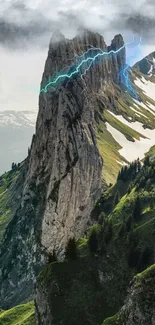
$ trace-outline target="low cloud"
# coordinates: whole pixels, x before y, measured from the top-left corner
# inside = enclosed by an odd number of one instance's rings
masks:
[[[28,0],[24,2],[7,0],[7,5],[0,4],[0,43],[8,47],[22,47],[27,45],[34,46],[47,47],[51,34],[55,29],[59,29],[68,37],[73,37],[75,34],[78,27],[81,26],[95,30],[103,34],[105,38],[110,39],[117,33],[122,33],[125,38],[130,34],[136,34],[141,36],[151,44],[155,43],[153,30],[155,26],[155,4],[154,0],[136,0],[132,2],[128,0],[95,0],[95,4],[93,0],[80,0],[76,3],[75,0],[58,0],[55,2],[39,0]]]
[[[75,36],[77,29],[81,26],[101,33],[104,37],[108,45],[115,34],[122,33],[126,43],[129,42],[135,34],[136,43],[141,35],[143,42],[140,50],[135,54],[135,50],[130,49],[128,56],[128,63],[131,65],[155,49],[154,23],[155,17],[155,0],[95,0],[59,0],[55,1],[51,0],[18,0],[6,0],[0,2],[0,45],[1,67],[0,94],[0,110],[10,109],[19,110],[32,110],[38,108],[38,95],[41,77],[43,70],[48,48],[49,41],[52,33],[55,29],[59,29],[66,37],[71,38]]]

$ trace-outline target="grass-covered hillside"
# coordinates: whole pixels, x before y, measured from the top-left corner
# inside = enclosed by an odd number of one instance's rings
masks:
[[[92,214],[94,220],[94,224],[88,231],[85,236],[76,242],[73,240],[69,242],[66,252],[66,257],[67,261],[59,263],[57,262],[50,264],[43,270],[38,279],[38,290],[43,297],[46,305],[50,306],[50,312],[56,325],[61,324],[101,325],[106,318],[113,317],[112,321],[104,324],[115,324],[115,316],[123,304],[126,297],[130,281],[136,274],[143,271],[155,262],[155,161],[146,157],[143,165],[138,160],[128,166],[122,168],[118,176],[117,183],[109,188],[102,196],[96,205]],[[40,318],[45,316],[41,314],[47,312],[43,309],[39,311],[39,307],[37,311]],[[36,303],[39,304],[36,297]]]
[[[0,310],[0,325],[35,325],[34,307],[34,303],[33,302],[29,302],[31,303],[24,304],[5,311],[6,310]]]

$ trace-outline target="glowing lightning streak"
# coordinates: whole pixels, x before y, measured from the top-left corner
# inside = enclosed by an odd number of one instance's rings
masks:
[[[137,99],[138,97],[136,91],[134,89],[129,82],[130,82],[129,80],[129,76],[128,71],[130,67],[131,66],[127,65],[126,66],[123,71],[123,75],[125,80],[125,82],[127,89],[129,89],[136,97]],[[140,51],[140,45],[142,41],[141,37],[140,36],[139,45],[138,43],[137,47],[137,49],[138,47]]]
[[[57,77],[52,81],[48,83],[47,84],[45,87],[40,90],[40,92],[48,93],[47,92],[47,88],[50,86],[54,85],[61,79],[67,78],[70,79],[73,75],[78,74],[80,69],[84,64],[89,62],[90,61],[91,61],[88,68],[85,71],[85,72],[88,71],[88,70],[92,64],[98,57],[105,56],[112,54],[116,54],[120,52],[121,50],[125,48],[125,46],[130,44],[134,42],[134,38],[131,42],[125,44],[117,50],[116,51],[112,50],[108,52],[105,52],[99,48],[91,48],[86,51],[83,55],[82,55],[78,57],[81,58],[85,56],[85,55],[89,53],[89,51],[94,50],[100,50],[101,52],[102,53],[98,53],[93,57],[88,57],[87,59],[83,59],[78,65],[73,72],[69,73],[62,74]]]
[[[64,74],[60,75],[53,81],[48,83],[45,87],[46,88],[41,89],[40,93],[41,92],[45,92],[45,93],[47,92],[47,88],[51,85],[53,85],[57,83],[59,79],[66,78],[70,79],[72,76],[78,73],[80,68],[81,68],[83,64],[89,62],[89,61],[93,61],[93,62],[99,57],[104,55],[108,55],[112,53],[115,54],[120,52],[125,46],[125,45],[123,46],[116,51],[112,50],[109,52],[103,52],[101,49],[102,53],[100,53],[96,54],[93,58],[89,57],[87,59],[83,59],[81,63],[76,67],[75,71],[74,71],[69,74]]]

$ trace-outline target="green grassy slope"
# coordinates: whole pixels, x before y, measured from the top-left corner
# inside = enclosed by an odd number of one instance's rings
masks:
[[[34,303],[32,302],[18,306],[6,311],[1,310],[0,313],[0,325],[35,325],[34,307]]]
[[[114,183],[116,179],[118,173],[121,167],[121,163],[122,161],[126,162],[124,158],[120,155],[118,151],[121,147],[114,139],[110,133],[106,128],[105,123],[101,121],[99,125],[99,126],[96,127],[96,132],[97,142],[100,153],[102,156],[104,160],[103,175],[103,177],[109,185],[109,183]]]

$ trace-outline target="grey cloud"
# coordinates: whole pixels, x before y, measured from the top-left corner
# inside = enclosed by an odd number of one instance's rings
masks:
[[[149,36],[149,32],[153,30],[151,29],[155,27],[155,16],[154,18],[146,16],[140,14],[136,14],[137,15],[130,16],[127,20],[126,22],[126,26],[127,28],[131,28],[134,32],[142,34],[140,33],[143,33],[145,35]]]
[[[0,43],[5,46],[14,47],[23,47],[23,45],[38,45],[47,47],[52,31],[58,29],[65,34],[67,33],[72,36],[80,25],[81,26],[92,29],[95,29],[106,37],[110,32],[110,36],[115,33],[120,33],[131,32],[140,35],[150,43],[155,42],[153,30],[155,26],[155,4],[154,0],[136,0],[132,2],[128,0],[96,0],[94,4],[94,0],[87,1],[85,7],[82,1],[77,2],[77,9],[75,6],[75,0],[66,3],[63,7],[61,1],[59,0],[55,4],[50,1],[42,2],[34,9],[30,6],[28,7],[24,1],[20,1],[12,2],[8,8],[4,10],[0,17]],[[96,11],[93,12],[92,7],[94,6]],[[43,4],[44,11],[41,9]]]

